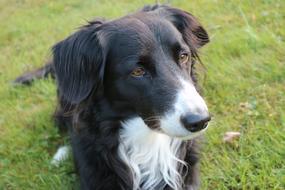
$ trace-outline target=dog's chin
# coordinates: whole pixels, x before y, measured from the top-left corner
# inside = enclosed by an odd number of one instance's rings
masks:
[[[195,132],[190,132],[190,131],[187,133],[183,135],[184,134],[180,135],[171,135],[167,134],[168,136],[179,139],[185,141],[191,140],[201,136],[204,134],[208,127],[207,125],[207,127],[199,131]]]
[[[191,140],[200,136],[204,134],[204,133],[207,129],[207,127],[202,130],[197,132],[196,132],[188,134],[184,136],[182,136],[176,137],[179,139],[183,140],[184,141]]]

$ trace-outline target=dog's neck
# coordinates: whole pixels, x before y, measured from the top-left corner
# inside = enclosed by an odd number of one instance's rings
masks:
[[[120,132],[120,137],[119,154],[121,158],[130,168],[132,172],[134,185],[132,189],[140,189],[149,190],[154,189],[158,190],[162,189],[167,185],[176,190],[181,189],[182,181],[182,177],[178,170],[178,165],[186,166],[185,162],[179,159],[180,149],[182,142],[181,140],[172,138],[166,135],[155,132],[149,129],[145,124],[141,118],[137,117],[132,119],[122,122],[122,128]]]

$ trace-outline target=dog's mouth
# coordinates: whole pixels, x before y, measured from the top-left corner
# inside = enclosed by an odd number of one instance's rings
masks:
[[[161,132],[161,126],[160,117],[152,116],[153,117],[148,117],[143,119],[144,123],[151,129],[156,131]]]
[[[204,128],[198,131],[190,133],[189,135],[183,136],[178,136],[177,138],[181,139],[182,140],[190,140],[200,136],[204,134],[204,132],[208,129],[209,123],[207,123]]]
[[[163,130],[164,127],[160,124],[162,123],[159,117],[149,117],[149,118],[142,119],[147,126],[147,127],[156,132],[164,134],[171,137],[176,138],[183,140],[190,140],[197,137],[201,135],[208,129],[210,118],[207,118],[202,121],[192,124],[194,125],[188,126],[186,127],[182,122],[172,127],[179,129],[183,126],[184,130],[185,129],[184,133],[180,134],[171,134],[167,131]]]

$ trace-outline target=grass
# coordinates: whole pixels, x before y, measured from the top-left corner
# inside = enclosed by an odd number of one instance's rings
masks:
[[[285,0],[254,0],[250,1],[236,0],[203,0],[199,1],[175,0],[171,4],[189,11],[198,17],[208,31],[211,37],[211,42],[201,52],[201,57],[207,68],[207,74],[202,83],[205,90],[205,97],[214,116],[214,120],[206,135],[206,139],[202,155],[201,167],[202,189],[217,190],[267,190],[271,189],[280,190],[285,189],[285,26]],[[135,3],[129,0],[118,1],[112,0],[85,1],[9,0],[1,0],[0,5],[0,147],[0,189],[10,190],[25,189],[74,189],[77,185],[77,180],[71,159],[58,167],[51,166],[50,161],[57,148],[63,141],[58,134],[51,117],[56,103],[55,87],[53,80],[37,81],[32,87],[13,87],[9,82],[22,73],[42,65],[50,55],[50,47],[59,40],[64,38],[89,19],[102,16],[113,18],[126,14],[154,1],[139,1]],[[230,144],[223,143],[222,138],[226,131],[241,131],[241,138]]]

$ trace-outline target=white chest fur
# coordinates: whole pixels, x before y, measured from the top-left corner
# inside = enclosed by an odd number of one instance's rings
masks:
[[[178,159],[177,157],[181,143],[181,140],[172,138],[166,135],[155,132],[149,129],[145,124],[141,118],[137,117],[126,121],[122,123],[123,128],[120,132],[120,137],[119,154],[122,160],[131,168],[134,180],[134,190],[140,189],[147,190],[152,190],[154,189],[159,190],[158,187],[161,187],[161,189],[167,184],[174,189],[177,190],[181,188],[182,180],[180,175],[177,171],[177,167],[178,163],[183,163],[181,164],[186,165],[183,161]]]

